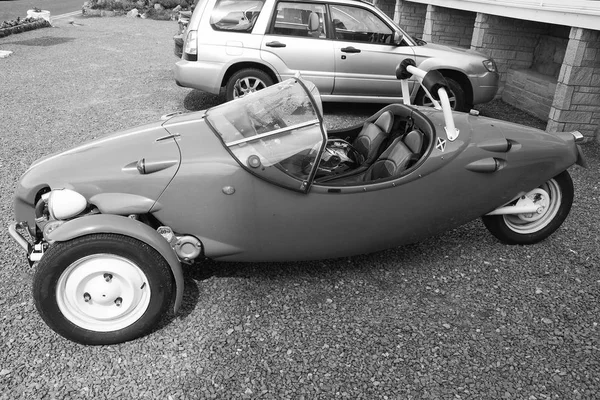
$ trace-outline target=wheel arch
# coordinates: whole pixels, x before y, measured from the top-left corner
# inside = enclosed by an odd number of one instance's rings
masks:
[[[471,82],[466,74],[460,71],[451,69],[441,68],[437,69],[443,76],[454,80],[464,89],[467,105],[471,106],[473,103],[473,88]]]
[[[226,71],[221,82],[221,87],[225,87],[230,77],[237,72],[243,69],[248,69],[248,68],[261,70],[267,74],[271,77],[274,83],[278,83],[280,81],[279,76],[275,73],[273,69],[266,65],[255,61],[245,61],[236,63],[230,66]]]
[[[154,229],[143,223],[130,218],[114,215],[98,214],[96,215],[86,216],[69,221],[57,228],[48,234],[48,240],[53,241],[64,242],[75,238],[92,234],[103,233],[108,233],[117,234],[134,238],[145,243],[155,249],[168,263],[174,279],[176,288],[175,293],[174,312],[178,311],[183,299],[184,282],[183,273],[180,261],[167,241]]]

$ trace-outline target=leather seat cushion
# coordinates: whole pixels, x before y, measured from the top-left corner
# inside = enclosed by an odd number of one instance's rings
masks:
[[[381,179],[398,175],[407,168],[413,156],[413,154],[407,146],[398,137],[390,146],[377,160],[369,169],[365,175],[365,181]]]

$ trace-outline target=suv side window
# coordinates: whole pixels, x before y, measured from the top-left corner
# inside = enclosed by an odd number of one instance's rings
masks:
[[[218,0],[212,12],[210,20],[211,27],[215,30],[222,31],[251,32],[264,4],[264,0],[244,0],[240,1],[228,0]]]
[[[275,14],[275,20],[270,33],[278,35],[282,35],[302,37],[327,38],[326,23],[326,7],[322,4],[301,3],[279,2]],[[313,24],[309,23],[313,18]],[[317,21],[318,16],[318,23],[314,23]]]
[[[393,32],[391,28],[381,20],[378,16],[363,8],[335,4],[330,6],[331,10],[333,26],[335,31],[335,38],[339,40],[365,42],[376,44],[391,44],[393,40]]]

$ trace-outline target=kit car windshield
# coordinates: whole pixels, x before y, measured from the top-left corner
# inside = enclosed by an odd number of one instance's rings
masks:
[[[226,103],[209,110],[206,116],[207,122],[221,138],[233,157],[250,172],[270,182],[295,190],[306,191],[315,160],[319,154],[311,149],[319,149],[326,140],[326,134],[318,108],[315,108],[315,101],[301,81],[290,79],[279,85],[275,85],[258,92],[253,96],[241,98],[238,103]]]

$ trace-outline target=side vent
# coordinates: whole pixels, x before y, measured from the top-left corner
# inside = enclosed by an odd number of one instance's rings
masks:
[[[479,144],[476,146],[482,149],[493,152],[500,152],[504,153],[509,151],[512,146],[511,142],[503,138],[496,139],[488,140]]]
[[[147,161],[144,157],[136,163],[136,167],[139,173],[144,175],[145,174],[149,174],[157,172],[178,164],[178,160],[158,161]]]
[[[506,160],[491,157],[472,162],[465,167],[466,169],[474,172],[483,173],[492,173],[501,170],[506,164]]]

